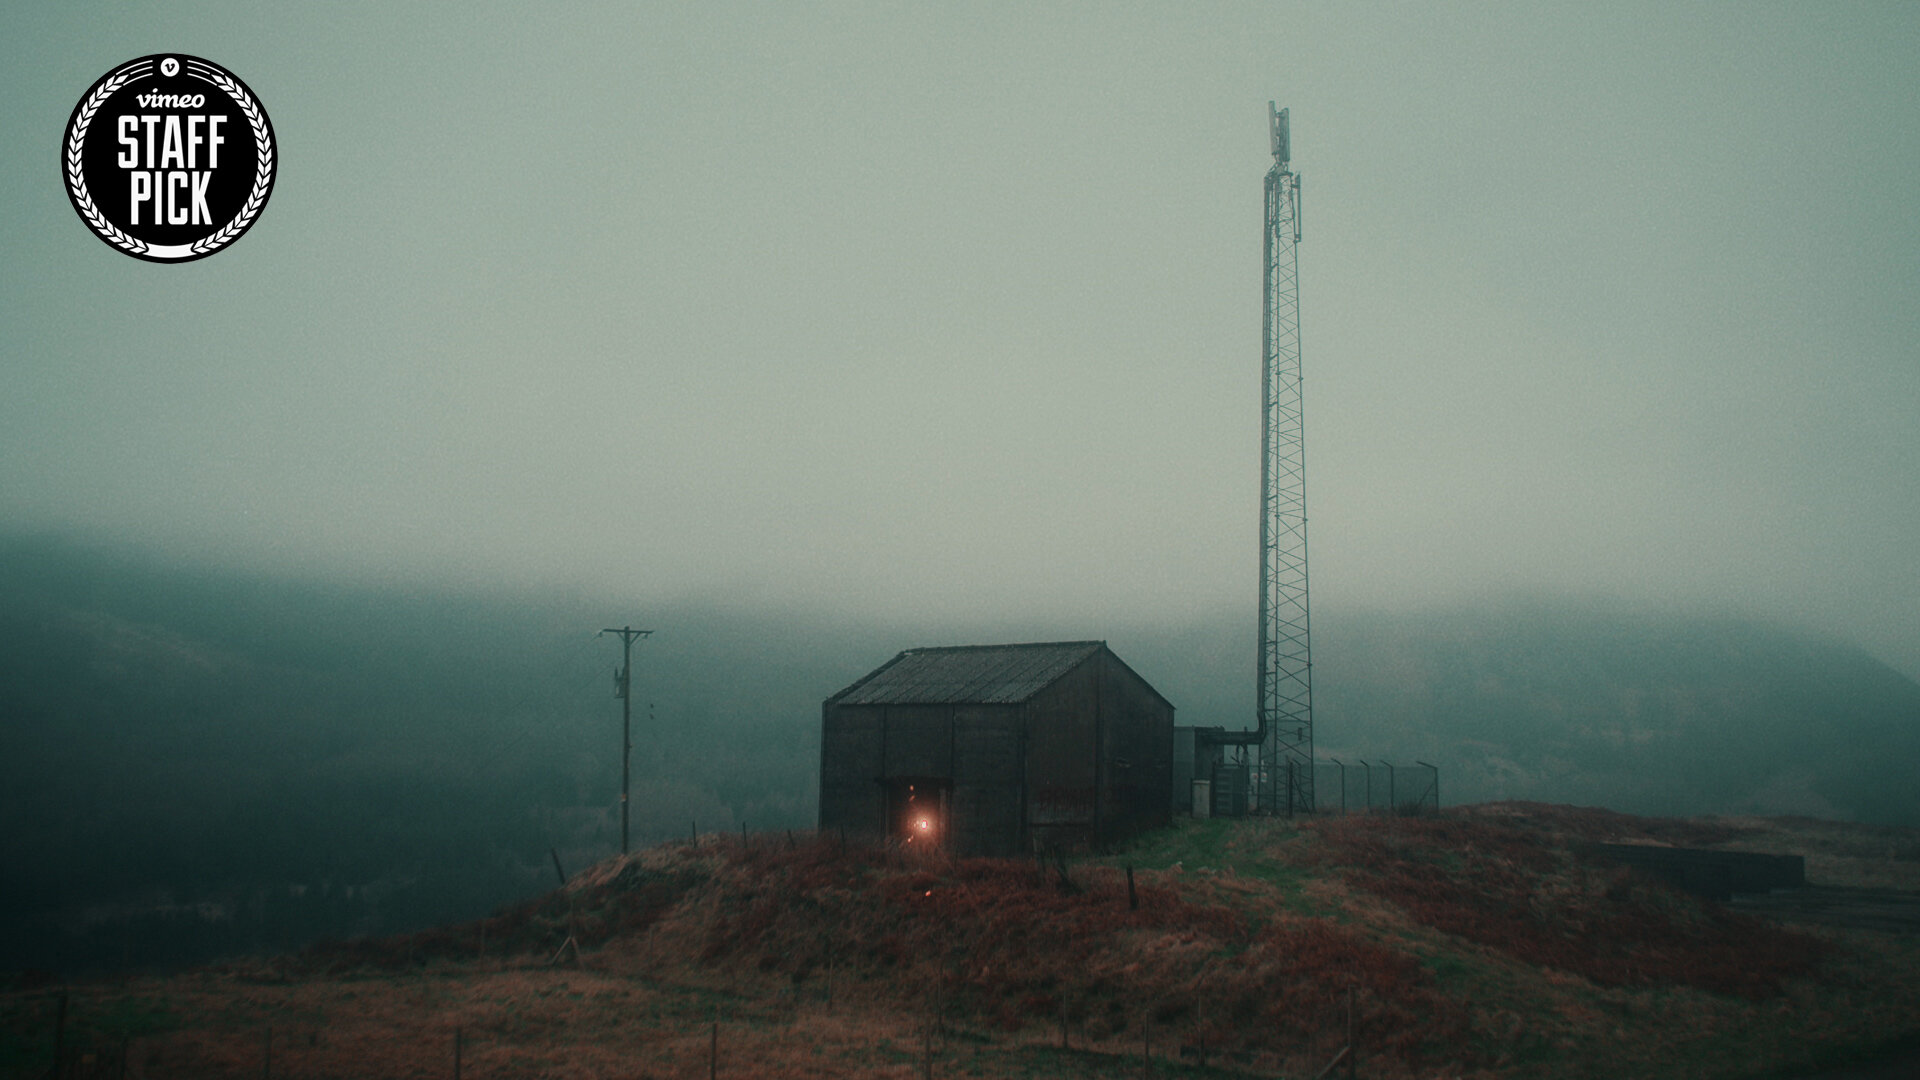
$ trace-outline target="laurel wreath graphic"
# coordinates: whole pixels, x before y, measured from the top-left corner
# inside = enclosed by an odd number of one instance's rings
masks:
[[[190,245],[193,255],[204,255],[224,246],[246,229],[263,208],[270,191],[274,166],[274,150],[264,111],[241,83],[224,73],[210,68],[191,73],[215,85],[234,100],[248,119],[255,141],[257,163],[253,186],[240,211],[222,228]],[[92,198],[85,181],[82,164],[85,136],[96,112],[114,93],[151,67],[141,62],[112,75],[89,96],[77,112],[66,145],[67,184],[81,215],[97,233],[114,245],[134,254],[146,254],[152,246],[124,232],[104,215]]]
[[[255,138],[257,163],[254,183],[247,200],[240,211],[226,226],[193,244],[190,249],[196,254],[204,254],[223,246],[246,229],[264,206],[272,182],[274,149],[268,130],[264,112],[240,83],[220,71],[208,70],[202,77],[213,83],[236,102],[248,119]]]
[[[149,246],[144,242],[127,234],[106,218],[92,198],[86,185],[82,168],[82,157],[85,135],[97,110],[113,94],[145,69],[145,65],[132,65],[102,83],[85,101],[77,113],[69,135],[66,151],[66,169],[68,186],[81,215],[96,232],[113,244],[133,254],[144,254]]]

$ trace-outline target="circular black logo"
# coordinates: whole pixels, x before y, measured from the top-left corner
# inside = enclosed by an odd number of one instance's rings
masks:
[[[64,183],[77,214],[104,242],[134,257],[159,262],[182,262],[202,258],[230,245],[256,221],[272,191],[276,159],[273,129],[264,109],[245,83],[214,63],[184,54],[157,54],[125,63],[98,80],[73,110],[63,147]]]

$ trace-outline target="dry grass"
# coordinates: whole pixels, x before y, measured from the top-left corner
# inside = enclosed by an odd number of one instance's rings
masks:
[[[1830,948],[1827,942],[1808,933],[1739,914],[1671,890],[1621,867],[1584,862],[1565,848],[1542,844],[1538,834],[1508,822],[1465,815],[1448,819],[1332,819],[1309,826],[1318,836],[1310,857],[1321,864],[1338,868],[1351,882],[1396,904],[1418,922],[1476,943],[1498,948],[1524,963],[1577,974],[1599,985],[1683,985],[1759,1000],[1778,995],[1785,980],[1810,974]]]
[[[1920,957],[1911,940],[1864,933],[1810,934],[1749,920],[1566,853],[1570,838],[1742,844],[1769,827],[1749,821],[1661,822],[1566,808],[1506,805],[1424,819],[1348,818],[1295,826],[1277,821],[1183,823],[1118,856],[1074,864],[1068,882],[1028,861],[907,858],[899,852],[772,836],[669,845],[594,866],[563,889],[477,923],[404,936],[315,947],[300,955],[184,975],[73,988],[71,1041],[131,1047],[129,1075],[156,1079],[260,1076],[266,1027],[274,1028],[275,1075],[311,1078],[451,1076],[455,1030],[463,1036],[463,1077],[703,1077],[716,1023],[723,1077],[917,1077],[931,1031],[936,1076],[1103,1077],[1136,1071],[1146,1042],[1158,1076],[1311,1076],[1345,1041],[1349,999],[1368,1077],[1733,1076],[1905,1034],[1920,1011]],[[0,995],[0,1077],[44,1071],[51,996],[41,989]],[[547,964],[571,933],[581,959]],[[1134,864],[1137,907],[1129,905],[1125,865]]]

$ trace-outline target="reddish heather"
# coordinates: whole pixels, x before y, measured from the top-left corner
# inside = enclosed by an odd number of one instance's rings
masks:
[[[1777,994],[1784,979],[1812,972],[1828,947],[1822,940],[1673,891],[1630,870],[1583,861],[1522,815],[1497,816],[1482,814],[1430,818],[1350,817],[1318,821],[1305,826],[1314,839],[1301,856],[1310,863],[1339,868],[1350,883],[1394,903],[1418,922],[1503,951],[1528,963],[1578,974],[1601,984],[1682,984],[1757,1000]],[[1630,821],[1644,834],[1647,821],[1598,811],[1554,815],[1551,826],[1587,837],[1618,837]]]
[[[1278,914],[1261,926],[1236,910],[1184,896],[1176,875],[1138,873],[1131,905],[1124,872],[1110,867],[1076,867],[1063,883],[1057,871],[1016,859],[907,859],[870,852],[841,856],[819,843],[790,850],[774,845],[729,854],[723,874],[753,883],[749,889],[730,888],[708,923],[703,959],[745,958],[761,971],[785,970],[796,981],[815,976],[831,955],[909,1002],[927,995],[1009,1032],[1036,1022],[1098,1037],[1136,1029],[1144,1018],[1216,1049],[1283,1052],[1343,1033],[1349,989],[1355,991],[1356,1023],[1381,1051],[1408,1061],[1463,1061],[1470,1022],[1466,1008],[1437,992],[1419,961],[1328,920]]]
[[[1131,903],[1123,870],[1082,864],[1067,873],[1023,860],[957,859],[817,840],[763,839],[669,846],[595,867],[566,888],[469,926],[309,950],[300,963],[309,970],[413,966],[430,959],[552,955],[570,935],[608,971],[654,971],[657,964],[686,965],[820,998],[831,980],[836,997],[897,1015],[940,1012],[1010,1033],[1033,1027],[1076,1041],[1133,1038],[1145,1021],[1168,1038],[1291,1068],[1344,1042],[1349,992],[1362,1042],[1406,1069],[1480,1066],[1491,1045],[1468,1002],[1441,992],[1427,968],[1403,946],[1333,920],[1289,913],[1272,887],[1228,874],[1139,872]],[[1312,821],[1270,853],[1297,864],[1326,868],[1427,926],[1604,985],[1688,985],[1755,1000],[1778,993],[1783,980],[1812,971],[1826,947],[1820,939],[1727,912],[1620,869],[1584,862],[1569,850],[1569,840],[1633,838],[1711,842],[1701,828],[1591,811],[1512,804],[1434,818],[1352,817]]]
[[[1578,841],[1618,839],[1707,845],[1739,836],[1729,824],[1664,822],[1573,808],[1504,804],[1427,817],[1201,824],[1165,841],[1218,867],[1136,872],[1082,862],[1063,871],[1021,860],[961,860],[781,835],[669,845],[593,865],[560,890],[476,923],[379,940],[320,946],[292,959],[257,962],[73,999],[88,1023],[161,1000],[181,1026],[135,1039],[146,1076],[258,1076],[267,1026],[273,1025],[275,1067],[290,1075],[442,1075],[457,1037],[475,1075],[704,1076],[716,1031],[727,1074],[804,1078],[900,1076],[944,1030],[941,1076],[965,1064],[973,1075],[1110,1075],[1150,1047],[1158,1064],[1198,1051],[1241,1075],[1314,1075],[1346,1043],[1349,1009],[1366,1074],[1396,1080],[1435,1075],[1528,1076],[1598,1054],[1592,1075],[1651,1075],[1673,1059],[1739,1075],[1816,1037],[1853,1045],[1909,1030],[1916,984],[1901,952],[1829,951],[1821,939],[1738,916],[1620,869],[1582,861]],[[43,995],[0,1009],[0,1039],[44,1031],[52,1007]],[[1798,1008],[1832,988],[1845,989],[1845,1008]],[[1603,987],[1695,987],[1718,993],[1594,990]],[[1792,979],[1792,998],[1761,1003]]]

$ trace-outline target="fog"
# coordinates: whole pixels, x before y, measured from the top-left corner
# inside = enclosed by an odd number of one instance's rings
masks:
[[[1260,222],[1267,100],[1289,107],[1306,193],[1301,264],[1315,604],[1418,608],[1517,589],[1734,609],[1846,636],[1909,674],[1919,673],[1920,399],[1920,211],[1912,200],[1920,15],[1910,4],[1583,7],[1215,4],[1203,8],[831,5],[464,7],[195,4],[126,8],[12,6],[2,15],[0,229],[0,518],[11,525],[203,564],[403,587],[484,585],[933,621],[1175,622],[1253,604],[1257,482]],[[115,63],[171,48],[213,58],[247,80],[272,115],[282,152],[272,203],[244,239],[212,259],[169,267],[126,259],[88,235],[63,196],[55,147],[75,100]]]
[[[552,853],[577,867],[614,849],[618,765],[608,626],[644,626],[634,822],[640,843],[701,827],[805,828],[815,813],[819,701],[907,646],[1102,638],[1197,725],[1250,723],[1259,485],[1261,216],[1268,100],[1291,109],[1294,165],[1305,177],[1301,273],[1318,748],[1323,757],[1437,761],[1448,800],[1534,797],[1657,813],[1800,813],[1911,825],[1920,664],[1920,212],[1919,9],[1911,5],[935,5],[183,5],[10,5],[0,19],[0,725],[0,968],[161,964],[470,916],[549,885]],[[58,146],[76,100],[108,69],[165,49],[207,57],[243,78],[272,115],[281,163],[270,204],[232,248],[181,266],[131,260],[90,236],[63,192]]]
[[[618,641],[596,633],[637,603],[465,587],[455,592],[206,570],[64,542],[0,536],[0,855],[0,972],[165,966],[466,919],[552,887],[554,857],[571,873],[620,850],[621,709],[611,693]],[[1911,761],[1920,756],[1920,686],[1845,641],[1745,619],[1586,601],[1508,598],[1413,614],[1338,604],[1315,625],[1315,703],[1321,810],[1391,805],[1396,764],[1403,795],[1424,791],[1435,763],[1442,804],[1523,798],[1656,814],[1763,813],[1920,825]],[[890,619],[656,603],[648,612],[658,632],[635,648],[631,826],[636,847],[710,831],[805,832],[817,821],[821,701],[908,646],[932,641],[1070,638],[1089,631],[1071,619],[957,623],[949,616]],[[1186,622],[1102,620],[1113,650],[1176,706],[1178,723],[1238,724],[1246,706],[1253,630],[1237,609]]]

